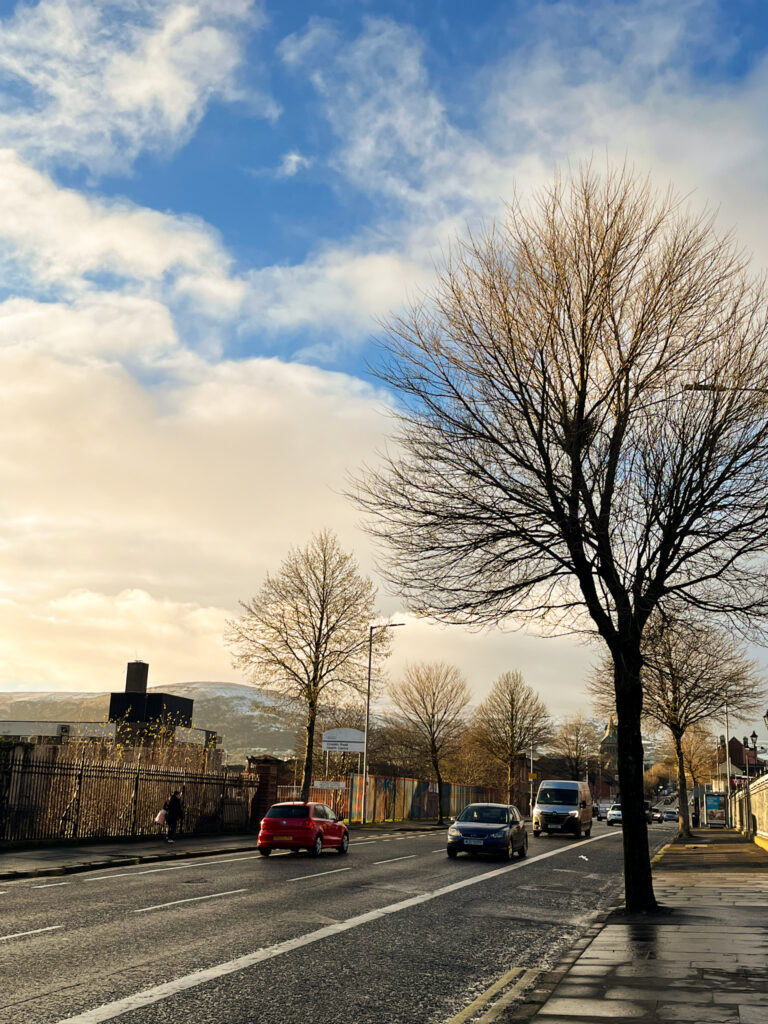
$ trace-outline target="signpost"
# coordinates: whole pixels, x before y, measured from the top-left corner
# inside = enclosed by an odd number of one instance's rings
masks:
[[[325,731],[322,735],[322,751],[327,752],[363,752],[365,743],[365,734],[360,730],[344,728],[338,728]]]

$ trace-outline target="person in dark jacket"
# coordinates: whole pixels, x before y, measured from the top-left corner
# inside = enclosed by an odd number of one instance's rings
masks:
[[[168,842],[173,844],[178,826],[183,817],[183,807],[179,791],[175,789],[164,805],[164,809],[167,815],[166,819],[168,834]]]

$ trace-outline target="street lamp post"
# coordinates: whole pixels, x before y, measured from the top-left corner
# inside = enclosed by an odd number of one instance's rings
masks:
[[[757,777],[758,772],[757,771],[758,762],[757,761],[757,743],[758,737],[754,729],[749,738],[751,743],[754,757],[755,768],[753,773],[753,777]]]
[[[732,827],[731,806],[731,767],[729,747],[729,725],[728,704],[726,699],[724,707],[725,715],[725,750],[726,772],[726,789],[725,793],[726,799],[726,824],[728,828]]]
[[[362,825],[366,824],[367,796],[368,744],[370,713],[372,665],[372,643],[375,630],[380,629],[396,628],[405,625],[405,623],[386,623],[382,624],[369,626],[369,649],[367,685],[366,710],[364,738],[363,769]],[[350,822],[351,820],[351,807],[350,809]]]

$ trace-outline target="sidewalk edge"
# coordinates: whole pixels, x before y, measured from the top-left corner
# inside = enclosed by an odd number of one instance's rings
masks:
[[[257,851],[256,842],[236,848],[213,850],[182,850],[164,853],[157,852],[127,857],[112,858],[74,864],[0,873],[0,881],[7,882],[29,878],[58,876],[81,873],[93,870],[129,866],[162,861],[194,859],[206,857]]]
[[[556,988],[565,977],[584,951],[603,930],[610,915],[622,907],[623,902],[618,902],[605,910],[600,912],[580,937],[562,956],[556,967],[549,971],[543,972],[533,988],[525,994],[524,1000],[513,1007],[503,1019],[510,1022],[523,1022],[531,1020],[548,1000]]]

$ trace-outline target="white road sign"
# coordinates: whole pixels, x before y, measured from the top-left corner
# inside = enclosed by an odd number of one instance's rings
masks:
[[[338,728],[325,731],[322,736],[322,752],[363,752],[365,737],[363,731],[345,728]]]

